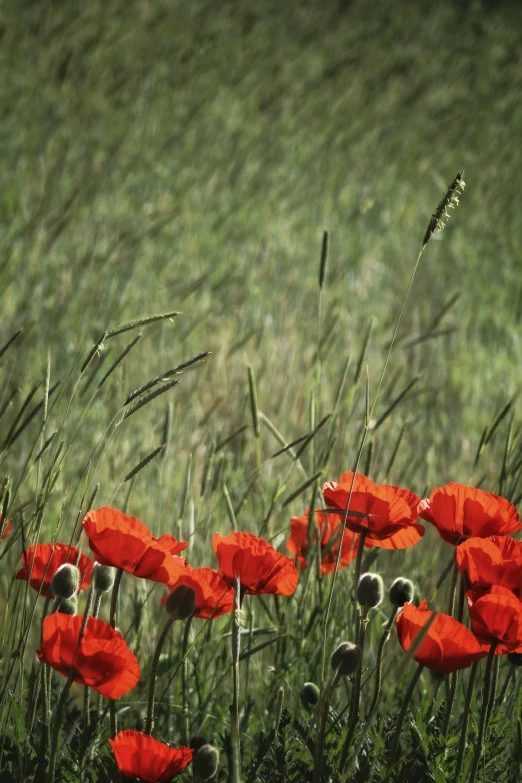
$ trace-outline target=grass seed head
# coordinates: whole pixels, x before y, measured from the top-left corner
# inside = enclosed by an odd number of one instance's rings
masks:
[[[67,563],[60,566],[56,571],[52,579],[51,585],[51,589],[56,597],[66,599],[70,598],[78,591],[80,582],[80,573],[78,568],[74,565]]]

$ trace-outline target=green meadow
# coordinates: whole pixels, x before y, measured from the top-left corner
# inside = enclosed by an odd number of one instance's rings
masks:
[[[522,292],[521,6],[515,2],[401,0],[209,2],[205,0],[24,3],[0,7],[0,294],[0,479],[5,513],[14,530],[0,545],[0,781],[46,782],[40,751],[42,717],[31,713],[44,599],[15,578],[22,550],[34,543],[65,542],[90,552],[80,524],[88,509],[111,505],[142,520],[157,537],[165,532],[190,543],[183,554],[192,566],[219,567],[210,540],[238,529],[263,537],[285,554],[290,519],[321,503],[322,484],[356,468],[377,482],[407,487],[423,499],[436,487],[456,480],[522,502],[522,421],[520,416]],[[331,577],[303,570],[297,597],[248,596],[243,607],[239,699],[243,783],[295,782],[452,781],[467,677],[460,677],[447,738],[441,729],[449,691],[441,679],[425,668],[405,719],[399,763],[390,771],[385,763],[403,698],[416,668],[392,635],[386,648],[378,717],[360,741],[359,757],[347,773],[338,766],[350,680],[343,681],[332,699],[322,772],[314,761],[312,710],[301,698],[304,683],[326,684],[331,654],[341,641],[354,641],[353,565]],[[156,739],[184,745],[183,704],[188,707],[190,735],[202,735],[222,753],[215,780],[229,781],[232,618],[211,621],[193,620],[184,668],[183,629],[175,625],[160,656],[156,685]],[[118,728],[144,730],[151,659],[164,622],[163,586],[124,574],[116,624],[141,664],[139,686],[117,702]],[[110,747],[108,706],[86,725],[82,720],[83,688],[74,685],[64,715],[55,781],[98,783],[119,780]],[[381,573],[388,588],[396,576],[407,576],[433,609],[447,612],[452,550],[428,523],[425,538],[414,548],[396,551],[366,549],[361,568]],[[522,776],[521,678],[503,656],[480,780],[514,783]],[[444,230],[430,238],[405,299],[429,220],[456,173],[463,169],[466,187]],[[363,666],[362,705],[371,701],[377,646],[391,609],[386,600],[369,617]],[[470,743],[478,731],[482,681],[478,676],[471,706]],[[64,679],[53,673],[49,706],[55,711]],[[100,618],[108,620],[110,600],[103,599]],[[471,750],[464,760],[464,775],[470,775]],[[178,779],[197,780],[188,767]],[[188,698],[180,681],[186,667]]]

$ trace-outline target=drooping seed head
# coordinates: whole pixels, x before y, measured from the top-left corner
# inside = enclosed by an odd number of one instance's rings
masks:
[[[414,595],[414,585],[409,579],[402,577],[397,577],[389,588],[389,596],[391,603],[397,607],[401,607],[406,603],[411,603]]]
[[[94,568],[92,577],[95,590],[99,592],[106,592],[112,589],[115,581],[116,569],[113,567],[100,564],[97,562]]]
[[[315,706],[318,702],[320,697],[320,691],[318,687],[315,683],[309,682],[305,682],[301,689],[301,699],[306,709],[311,708]]]
[[[79,569],[73,564],[65,563],[58,568],[53,576],[51,583],[51,589],[55,596],[59,598],[69,598],[75,594],[79,589],[80,575]]]
[[[170,617],[176,620],[186,620],[193,614],[195,607],[196,595],[195,591],[191,587],[184,585],[179,585],[168,597],[165,606],[166,610]]]
[[[368,609],[377,607],[382,602],[384,594],[384,584],[382,578],[379,574],[371,573],[364,573],[360,578],[357,587],[357,600],[362,607]]]
[[[217,772],[219,761],[219,750],[207,742],[199,748],[194,755],[192,761],[192,767],[194,779],[198,783],[203,783],[211,779]]]
[[[342,642],[333,653],[331,657],[331,666],[334,671],[338,670],[340,674],[345,676],[354,673],[360,664],[361,656],[361,649],[356,645],[350,642]]]

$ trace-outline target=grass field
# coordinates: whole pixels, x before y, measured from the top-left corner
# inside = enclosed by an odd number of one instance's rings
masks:
[[[28,677],[35,663],[42,599],[14,578],[22,549],[37,541],[69,541],[89,551],[79,523],[90,507],[115,506],[144,521],[156,535],[168,532],[191,543],[185,554],[192,565],[217,567],[210,540],[214,531],[249,530],[284,551],[291,516],[303,514],[316,487],[354,468],[365,421],[367,394],[373,403],[405,292],[431,215],[457,171],[465,169],[466,189],[444,232],[433,237],[422,256],[373,413],[358,469],[375,480],[412,488],[421,498],[450,479],[502,494],[517,505],[522,500],[520,414],[516,412],[522,365],[521,177],[521,7],[515,2],[352,2],[342,11],[336,2],[97,2],[78,4],[23,3],[0,8],[1,117],[0,275],[3,309],[0,346],[22,331],[0,357],[0,478],[13,481],[8,516],[15,530],[0,549],[0,726],[0,780],[34,780],[38,747],[23,739]],[[274,637],[273,643],[247,657],[241,672],[241,730],[245,780],[314,780],[304,741],[291,722],[308,720],[299,694],[304,681],[323,682],[323,663],[341,640],[354,636],[348,622],[351,573],[339,572],[326,631],[322,626],[330,581],[312,578],[304,602],[267,597],[244,606],[245,650]],[[229,617],[206,623],[189,657],[191,733],[204,734],[226,751],[231,693]],[[162,619],[161,586],[124,576],[117,622],[142,665],[142,684],[123,701],[119,725],[143,729],[146,681]],[[438,582],[451,560],[451,549],[430,529],[417,548],[368,555],[362,566],[380,571],[387,583],[406,574],[435,608],[446,611],[449,580]],[[457,740],[445,751],[425,712],[436,691],[441,711],[443,690],[425,673],[407,745],[422,747],[400,779],[449,781]],[[384,780],[379,758],[413,669],[394,638],[387,653],[379,722],[355,780]],[[106,717],[96,728],[74,733],[60,758],[60,780],[105,781],[113,772]],[[507,708],[494,713],[484,780],[517,781],[521,762],[518,675]],[[125,400],[139,386],[203,352],[212,352],[172,387],[123,420]],[[179,745],[181,685],[177,676],[157,711],[156,736]],[[272,729],[280,686],[288,725],[256,772],[250,765]],[[181,633],[174,631],[162,657],[157,694],[163,692],[180,660]],[[388,609],[381,610],[367,626],[368,676]],[[330,413],[299,459],[275,451],[316,427]],[[324,229],[329,239],[324,287],[319,288],[319,266]],[[64,719],[69,729],[81,713],[80,687]],[[258,437],[253,422],[249,366],[257,397]],[[460,687],[453,724],[456,731],[464,697]],[[99,741],[99,763],[85,750]],[[225,752],[217,779],[228,779]],[[510,666],[501,659],[501,683]],[[147,324],[139,320],[175,313]],[[130,475],[156,449],[151,461]],[[61,678],[54,681],[55,706]]]

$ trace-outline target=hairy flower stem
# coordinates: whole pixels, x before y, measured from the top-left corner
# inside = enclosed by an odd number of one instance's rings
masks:
[[[352,605],[356,607],[355,620],[355,638],[357,639],[360,633],[361,621],[361,616],[360,609],[356,602],[357,588],[361,573],[362,567],[362,561],[364,550],[364,546],[366,538],[366,532],[362,532],[359,539],[355,564],[353,589],[352,596]]]
[[[83,714],[84,718],[85,726],[88,727],[90,723],[90,696],[91,690],[88,686],[84,686],[84,701]],[[99,611],[101,602],[102,594],[100,591],[96,591],[95,596],[94,605],[92,613],[92,617],[97,618]]]
[[[189,639],[192,617],[192,616],[187,619],[185,626],[182,645],[182,668],[181,672],[182,676],[182,703],[183,725],[183,740],[185,745],[189,744],[190,733],[189,720],[188,691],[188,658],[187,660]]]
[[[359,664],[356,670],[348,721],[348,728],[342,751],[340,767],[342,769],[346,763],[348,754],[359,719],[360,695],[361,690],[363,659],[366,627],[368,620],[368,608],[363,608],[360,614],[358,639],[357,644],[361,651]]]
[[[327,720],[331,698],[334,690],[338,683],[340,678],[340,673],[338,668],[331,677],[324,690],[318,705],[318,721],[315,748],[314,763],[314,783],[320,783],[322,775],[323,762],[324,758],[324,749]]]
[[[80,648],[81,643],[87,624],[92,603],[93,591],[92,583],[87,596],[87,601],[80,630],[67,681],[63,688],[55,711],[53,731],[52,733],[50,758],[47,783],[53,783],[54,779],[56,763],[56,756],[60,730],[63,718],[67,698],[73,681],[76,674],[74,667],[74,660]]]
[[[488,705],[488,710],[486,720],[486,731],[495,705],[497,687],[498,687],[499,668],[500,656],[495,656],[493,663],[492,674],[492,680],[489,700]]]
[[[390,756],[388,763],[388,771],[390,771],[394,765],[399,747],[400,736],[405,716],[412,696],[415,688],[424,668],[423,664],[419,663],[404,698],[398,718],[395,731],[392,742]]]
[[[230,783],[240,783],[241,779],[240,768],[240,749],[239,726],[239,671],[241,604],[241,587],[239,577],[236,575],[234,589],[234,609],[232,643],[233,692],[233,701],[231,707],[231,758]]]
[[[352,755],[348,763],[345,768],[347,755],[351,743],[345,742],[341,758],[340,769],[347,774],[351,771],[368,733],[373,721],[378,704],[380,693],[382,678],[382,661],[385,645],[388,640],[399,608],[395,606],[392,612],[385,627],[379,643],[376,666],[376,674],[374,692],[371,705],[365,719],[365,726]]]
[[[154,724],[154,697],[157,668],[161,652],[165,641],[172,626],[175,621],[175,617],[169,617],[158,640],[152,662],[149,683],[147,713],[145,729],[145,733],[151,735]]]
[[[488,656],[484,682],[484,691],[483,702],[478,735],[475,747],[475,752],[469,779],[469,783],[474,783],[475,781],[481,756],[482,756],[484,741],[486,735],[487,729],[488,712],[491,689],[492,671],[497,641],[492,642]]]
[[[471,702],[476,674],[478,667],[478,661],[474,661],[472,665],[465,697],[464,713],[460,730],[460,739],[456,766],[454,778],[454,783],[458,783],[459,778],[461,773],[466,745],[467,731],[471,709]]]
[[[109,620],[110,624],[114,629],[116,626],[116,615],[118,594],[123,573],[123,569],[119,568],[116,573],[114,584],[112,589]],[[116,737],[117,729],[116,706],[114,700],[110,700],[109,706],[110,718],[110,734],[111,738]]]
[[[452,573],[452,579],[450,587],[449,599],[448,610],[448,616],[453,617],[455,605],[455,601],[457,584],[459,573],[456,561],[454,562]]]

